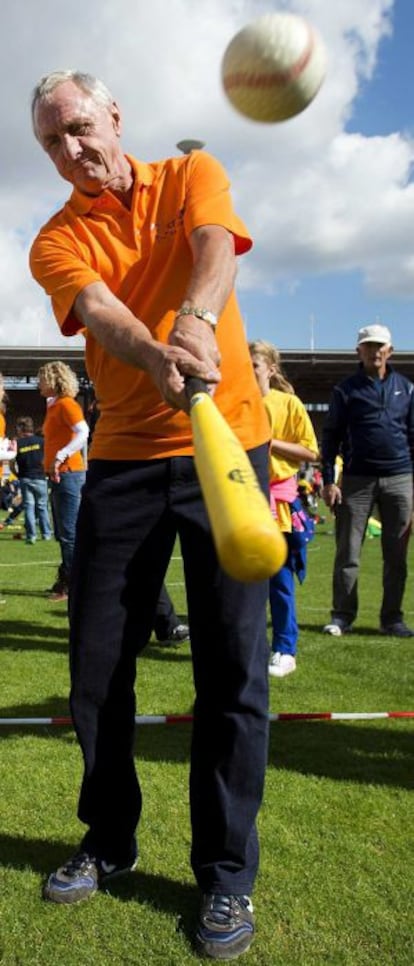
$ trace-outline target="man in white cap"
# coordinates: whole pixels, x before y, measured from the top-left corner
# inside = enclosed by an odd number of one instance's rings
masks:
[[[387,635],[403,638],[414,637],[414,632],[403,621],[402,603],[407,573],[407,551],[413,506],[414,418],[414,384],[394,370],[388,361],[392,352],[392,337],[388,328],[380,323],[362,327],[358,332],[357,351],[360,362],[357,372],[334,388],[322,437],[323,497],[328,507],[336,514],[336,554],[333,577],[333,603],[330,622],[323,627],[324,632],[336,636],[350,632],[358,610],[358,573],[361,548],[369,518],[375,504],[382,523],[383,577],[383,594],[380,612],[380,631]],[[343,479],[334,482],[335,460],[339,452],[343,459]]]

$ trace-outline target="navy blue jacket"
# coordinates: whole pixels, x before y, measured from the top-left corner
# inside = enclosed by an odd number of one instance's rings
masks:
[[[339,384],[334,388],[322,437],[322,471],[324,484],[333,483],[335,458],[339,453],[343,458],[343,475],[390,476],[412,472],[414,459],[414,385],[406,378],[398,373],[388,364],[385,380],[374,380],[367,375],[361,363],[356,373]]]

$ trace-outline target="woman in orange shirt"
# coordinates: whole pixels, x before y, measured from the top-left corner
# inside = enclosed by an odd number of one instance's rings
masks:
[[[45,470],[51,483],[51,498],[56,537],[60,544],[62,560],[50,599],[59,600],[67,600],[70,574],[72,562],[77,518],[82,487],[85,481],[85,463],[82,451],[86,447],[89,431],[83,412],[75,398],[79,390],[78,380],[74,372],[63,362],[57,361],[45,364],[39,371],[38,376],[40,394],[47,399],[46,417],[43,425]]]

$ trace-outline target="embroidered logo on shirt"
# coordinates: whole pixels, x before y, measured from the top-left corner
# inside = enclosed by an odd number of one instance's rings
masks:
[[[163,240],[175,235],[178,230],[182,227],[184,221],[185,205],[182,207],[174,218],[167,222],[156,221],[151,224],[151,228],[155,233],[156,240]]]

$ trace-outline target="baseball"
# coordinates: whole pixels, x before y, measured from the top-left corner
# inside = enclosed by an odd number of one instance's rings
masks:
[[[222,81],[225,92],[232,105],[242,114],[252,120],[271,123],[283,121],[302,112],[315,97],[325,77],[327,56],[324,45],[317,31],[302,17],[288,13],[276,13],[262,16],[246,26],[233,37],[225,51],[222,61]]]

